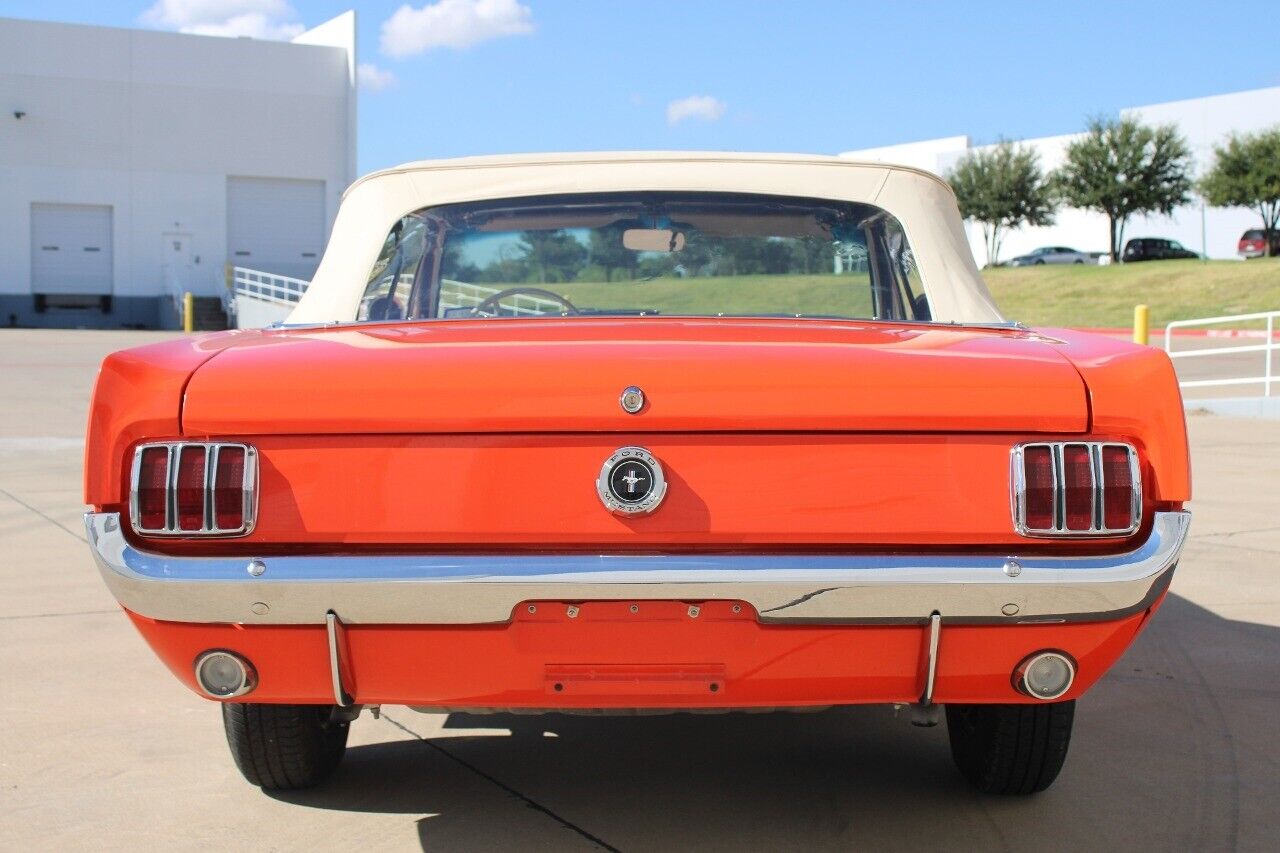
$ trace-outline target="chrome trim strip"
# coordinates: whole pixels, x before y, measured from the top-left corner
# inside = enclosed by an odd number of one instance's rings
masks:
[[[258,507],[258,484],[259,480],[258,453],[253,445],[239,445],[245,448],[245,468],[242,481],[243,489],[243,525],[237,535],[246,536],[252,533],[256,525],[256,519]]]
[[[930,615],[928,642],[928,657],[925,684],[920,703],[925,706],[932,705],[935,684],[941,624],[941,614],[936,611]]]
[[[1065,496],[1066,482],[1062,443],[1050,444],[1051,458],[1051,468],[1053,475],[1054,503],[1054,532],[1061,532],[1065,530]]]
[[[181,456],[181,445],[168,445],[166,492],[166,516],[165,533],[172,534],[178,530],[179,520],[177,504],[177,486]]]
[[[1132,490],[1132,518],[1136,520],[1135,525],[1139,524],[1142,517],[1143,488],[1140,463],[1136,449],[1131,447],[1129,456]]]
[[[216,520],[214,502],[214,489],[216,481],[217,461],[221,445],[213,444],[206,449],[205,466],[205,473],[203,495],[204,501],[203,506],[204,516],[202,532],[211,531],[216,527]]]
[[[135,449],[131,471],[130,480],[129,505],[129,517],[131,525],[134,530],[141,530],[140,507],[140,496],[139,492],[142,446]]]
[[[1146,609],[1167,587],[1187,536],[1189,512],[1156,512],[1148,537],[1120,555],[1063,556],[980,554],[468,554],[182,557],[140,551],[126,540],[118,513],[87,513],[85,519],[88,538],[103,577],[122,606],[149,618],[183,622],[266,624],[324,624],[327,611],[339,611],[345,624],[474,624],[507,622],[517,603],[540,600],[735,600],[754,606],[762,622],[873,623],[926,625],[935,610],[946,615],[948,624],[1004,624],[1109,620]],[[1023,568],[1012,578],[1003,569],[1011,558]],[[252,561],[262,565],[257,577],[247,571]]]

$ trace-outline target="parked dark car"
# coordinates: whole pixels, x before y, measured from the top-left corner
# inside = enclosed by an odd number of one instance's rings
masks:
[[[1238,254],[1247,259],[1267,256],[1266,232],[1262,229],[1250,229],[1245,232],[1240,239],[1238,246]],[[1280,229],[1271,232],[1271,256],[1280,256]]]
[[[1161,238],[1133,238],[1126,243],[1122,256],[1123,262],[1131,262],[1153,260],[1182,259],[1189,259],[1200,258],[1199,254],[1185,248],[1177,241]]]

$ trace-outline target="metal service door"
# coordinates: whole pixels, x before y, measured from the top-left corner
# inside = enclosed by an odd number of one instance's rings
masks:
[[[31,211],[32,263],[32,292],[38,294],[110,295],[112,291],[112,210],[111,206],[33,203]]]
[[[228,259],[233,265],[306,280],[314,274],[324,247],[325,231],[325,186],[324,181],[241,177],[229,177],[227,185],[228,235]]]
[[[165,232],[162,236],[162,279],[167,293],[176,295],[192,289],[193,281],[193,257],[191,247],[191,237],[189,233]]]

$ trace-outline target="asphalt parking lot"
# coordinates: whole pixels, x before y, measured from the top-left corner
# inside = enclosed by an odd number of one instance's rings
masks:
[[[1163,611],[1109,675],[1080,703],[1071,753],[1056,787],[1031,799],[987,798],[970,791],[952,768],[943,727],[920,731],[881,707],[803,714],[615,718],[428,716],[397,708],[355,722],[345,764],[330,784],[310,792],[268,795],[242,782],[226,750],[217,709],[181,687],[144,646],[99,580],[80,529],[81,440],[89,392],[97,363],[108,351],[162,337],[159,333],[0,331],[0,624],[0,849],[362,848],[751,849],[1274,849],[1280,826],[1280,557],[1280,421],[1191,417],[1195,484],[1193,536]]]

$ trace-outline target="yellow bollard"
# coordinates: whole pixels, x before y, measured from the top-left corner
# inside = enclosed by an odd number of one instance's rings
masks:
[[[183,329],[185,333],[190,333],[194,331],[194,298],[191,292],[185,292],[183,298]]]
[[[1134,311],[1133,332],[1133,342],[1137,344],[1147,345],[1149,341],[1149,309],[1147,305],[1143,304],[1135,305]]]

